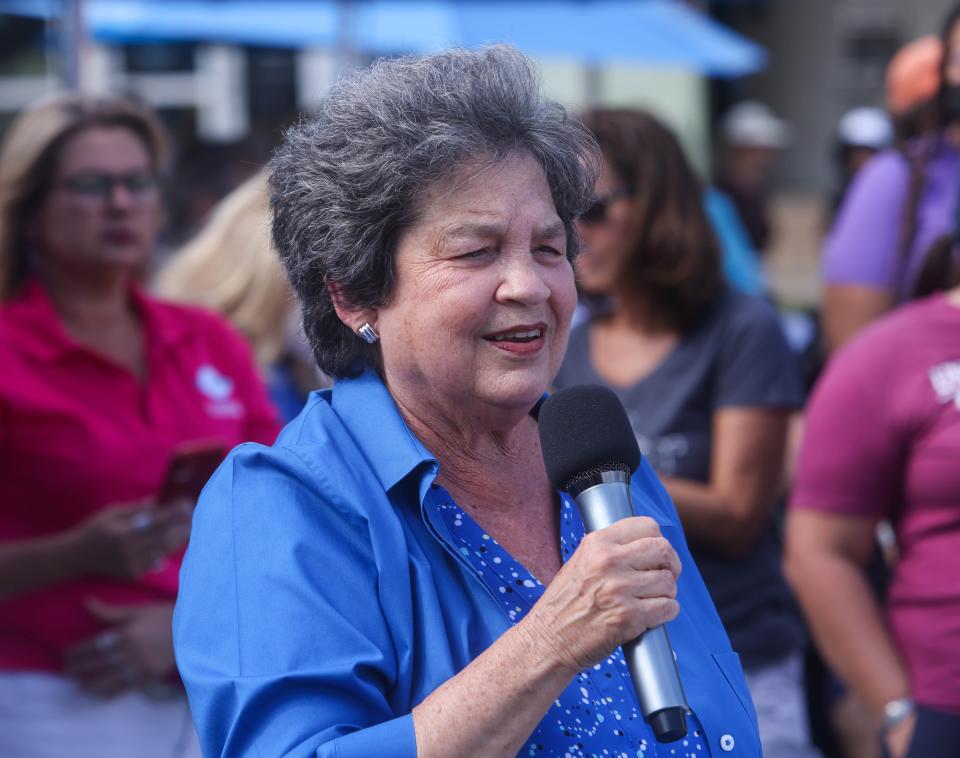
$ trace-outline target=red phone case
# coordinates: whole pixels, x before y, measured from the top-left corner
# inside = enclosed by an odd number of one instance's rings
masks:
[[[214,441],[198,441],[179,446],[172,454],[158,498],[160,504],[168,503],[180,498],[196,499],[206,483],[224,457],[225,451],[221,443]]]

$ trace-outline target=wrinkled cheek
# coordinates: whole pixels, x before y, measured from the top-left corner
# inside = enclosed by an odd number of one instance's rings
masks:
[[[549,363],[549,381],[552,382],[564,359],[568,343],[569,333],[569,329],[566,325],[564,328],[557,330],[555,338],[552,342]]]
[[[430,378],[431,383],[437,380],[446,383],[469,362],[462,336],[458,339],[444,319],[425,319],[412,313],[405,316],[398,329],[394,328],[381,335],[382,348],[385,365],[389,373],[402,376],[414,382]]]
[[[557,331],[564,334],[564,345],[569,327],[577,302],[577,294],[573,267],[568,263],[567,270],[563,276],[559,277],[557,281],[551,284],[551,299],[554,315],[557,321],[556,326]]]

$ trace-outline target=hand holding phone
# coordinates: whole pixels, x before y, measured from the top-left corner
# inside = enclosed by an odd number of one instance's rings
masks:
[[[174,451],[169,462],[166,475],[158,497],[158,503],[162,506],[183,499],[194,501],[198,498],[203,487],[225,456],[224,446],[219,441],[201,440],[180,445]]]

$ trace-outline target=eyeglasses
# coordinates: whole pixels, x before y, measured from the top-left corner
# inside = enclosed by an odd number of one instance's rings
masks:
[[[155,196],[158,185],[157,177],[152,172],[133,172],[125,174],[112,174],[96,172],[82,172],[62,179],[59,184],[63,189],[79,198],[90,201],[99,202],[107,201],[112,196],[117,185],[122,185],[134,203],[142,203],[152,200]]]
[[[629,190],[623,189],[609,193],[603,197],[595,198],[593,202],[578,218],[579,222],[590,225],[602,223],[606,220],[608,211],[610,205],[619,200],[630,196]]]

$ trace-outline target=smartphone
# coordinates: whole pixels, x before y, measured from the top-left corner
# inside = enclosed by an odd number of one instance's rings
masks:
[[[212,440],[201,440],[181,444],[172,453],[164,480],[159,493],[157,502],[161,505],[183,498],[194,500],[198,498],[203,487],[225,456],[225,448],[221,442]]]

